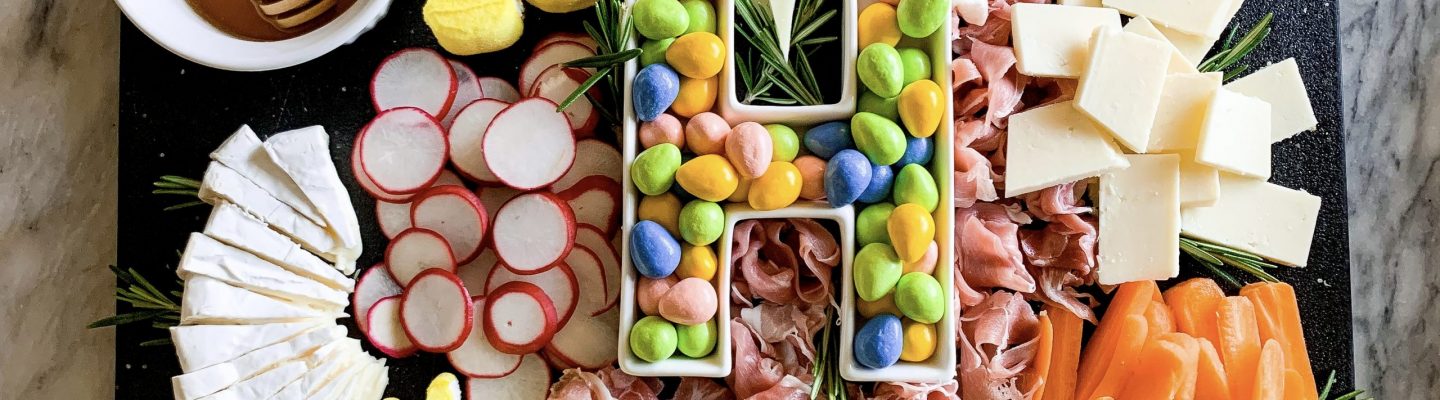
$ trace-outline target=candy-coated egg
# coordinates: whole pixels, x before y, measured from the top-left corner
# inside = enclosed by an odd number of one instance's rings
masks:
[[[794,160],[798,153],[799,149],[799,139],[798,135],[794,130],[787,126],[778,124],[769,124],[764,126],[770,136],[772,143],[772,156],[771,161],[781,161],[790,162]]]
[[[923,167],[929,163],[933,157],[934,149],[932,136],[923,138],[910,136],[906,138],[907,143],[906,149],[900,160],[896,162],[895,167],[902,167],[912,164],[918,164]]]
[[[892,292],[875,301],[868,301],[861,299],[857,302],[857,309],[862,316],[866,318],[870,318],[883,313],[898,316],[903,315],[895,305],[893,299],[893,292]]]
[[[901,128],[893,121],[872,113],[860,112],[851,119],[851,133],[857,148],[866,155],[873,164],[889,166],[895,163],[904,155],[906,144],[905,135]]]
[[[749,193],[748,202],[751,208],[762,211],[779,209],[794,203],[799,195],[802,183],[801,174],[794,164],[783,162],[772,162],[765,174],[757,178],[752,182]]]
[[[710,282],[697,278],[686,278],[672,286],[661,299],[659,303],[659,313],[666,319],[677,324],[688,325],[694,325],[701,324],[713,318],[717,311],[717,292]]]
[[[857,24],[859,47],[863,48],[874,43],[884,43],[894,47],[899,41],[902,34],[899,28],[896,7],[883,3],[875,3],[863,9],[859,15]]]
[[[932,275],[916,272],[912,272],[900,278],[895,290],[895,302],[897,306],[906,317],[918,322],[930,324],[937,322],[944,316],[946,299],[942,288],[937,280]]]
[[[642,147],[647,149],[661,143],[669,143],[679,147],[684,147],[684,141],[683,126],[677,118],[669,114],[661,114],[651,121],[642,122],[638,130],[638,137]]]
[[[632,101],[637,118],[642,121],[649,121],[656,118],[672,105],[678,94],[680,82],[679,76],[675,71],[665,64],[652,64],[641,69],[636,75],[632,83]],[[674,2],[674,0],[648,0],[652,1],[669,1]]]
[[[891,245],[880,243],[873,243],[864,246],[853,258],[854,284],[857,293],[861,299],[869,301],[878,300],[893,290],[900,279],[902,270],[901,261]]]
[[[893,121],[900,121],[900,115],[898,109],[899,96],[888,98],[882,97],[872,92],[865,91],[859,96],[857,107],[857,112],[866,112],[876,114]]]
[[[853,352],[856,362],[867,368],[874,369],[889,367],[898,361],[903,348],[902,323],[897,316],[886,314],[881,314],[867,321],[855,335],[853,343]]]
[[[842,121],[834,121],[815,126],[807,131],[804,138],[804,143],[807,149],[814,155],[820,158],[828,160],[841,150],[854,147],[850,125]]]
[[[702,324],[694,325],[676,325],[679,340],[678,348],[681,353],[692,358],[702,358],[709,355],[714,349],[717,343],[718,333],[716,322],[712,319]]]
[[[897,11],[900,30],[907,36],[918,38],[924,38],[935,32],[949,20],[951,2],[947,0],[900,0]]]
[[[864,208],[856,217],[856,236],[857,244],[864,246],[874,243],[891,244],[888,232],[888,221],[896,206],[889,203],[876,203]]]
[[[672,111],[679,115],[687,118],[709,110],[713,107],[718,95],[718,80],[715,76],[707,79],[698,79],[687,77],[682,77],[678,94],[671,107]]]
[[[684,190],[699,199],[715,202],[721,201],[729,197],[738,186],[739,177],[729,161],[718,155],[711,154],[697,157],[690,160],[681,165],[675,175],[675,179]]]
[[[715,33],[717,29],[717,22],[716,11],[710,1],[704,0],[682,0],[681,4],[687,11],[689,23],[685,33],[702,32]]]
[[[631,10],[633,25],[639,33],[647,38],[656,40],[676,37],[683,33],[689,26],[688,13],[678,0],[638,0],[633,3]]]
[[[871,179],[857,201],[864,203],[878,203],[886,200],[890,195],[894,177],[894,173],[891,167],[871,164]]]
[[[669,47],[674,42],[675,38],[668,38],[657,40],[647,40],[641,44],[642,53],[639,55],[641,68],[653,64],[665,62],[665,54]]]
[[[744,122],[734,127],[725,143],[725,154],[742,178],[753,178],[763,175],[773,156],[773,143],[768,130],[759,124],[752,122]]]
[[[870,182],[871,164],[864,155],[854,149],[846,149],[839,152],[827,162],[824,177],[824,190],[826,198],[830,206],[838,208],[852,203],[858,199]]]
[[[723,210],[717,203],[701,200],[696,200],[688,203],[682,208],[679,218],[679,228],[681,236],[686,242],[696,246],[706,246],[716,241],[720,236],[724,227],[725,216]]]
[[[636,219],[653,221],[659,224],[672,235],[678,236],[679,216],[682,204],[674,193],[668,192],[653,196],[645,196],[641,199],[637,208]]]
[[[670,276],[678,266],[680,258],[680,247],[678,242],[658,224],[652,221],[640,221],[634,225],[631,231],[630,252],[635,269],[644,276],[658,279]]]
[[[900,357],[901,360],[912,362],[921,362],[926,360],[933,354],[936,347],[936,334],[934,325],[916,322],[917,321],[905,321],[902,326],[903,332],[903,348]]]
[[[923,258],[930,244],[934,241],[936,232],[935,224],[930,212],[919,205],[911,203],[905,203],[897,206],[892,212],[887,222],[887,232],[894,247],[902,262],[915,262]]]
[[[636,301],[638,306],[645,315],[659,315],[659,301],[663,296],[675,284],[679,282],[679,277],[672,275],[665,278],[655,279],[641,276],[637,281],[636,288]]]
[[[673,324],[658,316],[646,316],[632,326],[630,334],[630,347],[633,354],[640,358],[649,362],[655,362],[667,359],[673,355],[677,348],[678,335]]]
[[[922,257],[916,261],[903,263],[903,273],[918,272],[926,274],[933,274],[938,260],[938,244],[933,240],[927,247]]]
[[[754,179],[740,179],[736,189],[727,199],[726,201],[738,203],[746,202],[748,198],[749,189]]]
[[[727,51],[721,39],[713,33],[707,32],[695,32],[685,34],[676,39],[666,51],[666,62],[679,73],[685,76],[698,79],[707,79],[717,75],[724,63]]]
[[[632,181],[641,192],[647,195],[659,195],[665,193],[674,182],[676,173],[680,165],[681,154],[677,146],[667,143],[662,143],[647,149],[638,154],[632,162],[631,169],[631,175]]]
[[[685,131],[688,148],[697,155],[718,154],[723,154],[725,150],[725,143],[732,130],[730,125],[723,118],[712,112],[703,112],[693,116],[686,124]]]
[[[944,110],[944,104],[948,95],[933,81],[926,79],[922,79],[909,84],[901,92],[898,106],[899,112],[907,130],[912,136],[926,138],[934,134],[937,129]]]
[[[800,193],[800,198],[808,200],[820,200],[825,198],[825,178],[827,165],[826,161],[812,155],[806,155],[795,158],[794,164],[801,174],[802,182]]]
[[[929,57],[923,50],[916,48],[900,48],[899,50],[904,71],[904,84],[908,85],[913,82],[931,77],[931,67]]]
[[[939,201],[936,182],[930,174],[927,169],[917,164],[912,164],[901,168],[895,179],[893,192],[894,202],[898,204],[913,203],[922,206],[928,212],[934,212],[938,205]]]
[[[718,262],[716,254],[709,245],[699,246],[686,244],[682,244],[682,257],[679,265],[674,275],[680,278],[698,278],[708,281],[714,277],[718,267]]]
[[[898,51],[891,45],[883,43],[874,43],[864,47],[857,59],[856,64],[857,73],[860,80],[869,90],[883,97],[893,97],[898,96],[903,88],[903,67]]]

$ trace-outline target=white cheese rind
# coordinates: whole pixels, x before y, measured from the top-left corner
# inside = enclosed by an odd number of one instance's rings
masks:
[[[1192,73],[1197,72],[1196,67],[1196,63],[1192,62],[1150,21],[1144,17],[1137,17],[1132,19],[1124,26],[1123,30],[1129,33],[1133,33],[1153,39],[1164,42],[1172,49],[1170,62],[1167,66],[1167,73],[1171,74]]]
[[[256,133],[246,125],[242,125],[237,131],[210,154],[210,158],[232,169],[281,202],[288,205],[313,222],[324,225],[325,221],[315,205],[310,202],[295,183],[268,155]]]
[[[1317,127],[1318,123],[1297,63],[1294,58],[1290,58],[1228,83],[1225,87],[1236,92],[1263,100],[1271,104],[1271,142],[1278,142],[1302,132],[1313,130]]]
[[[183,372],[189,372],[232,360],[253,350],[289,339],[320,326],[316,321],[252,325],[209,325],[179,326],[168,328]]]
[[[295,382],[307,370],[304,363],[299,361],[292,361],[281,364],[274,368],[252,377],[239,382],[230,387],[215,393],[199,398],[203,400],[243,400],[270,399],[291,383]]]
[[[1031,109],[1011,116],[1007,141],[1006,197],[1013,197],[1059,184],[1096,176],[1108,171],[1129,166],[1118,147],[1109,136],[1067,101]]]
[[[1129,16],[1145,16],[1156,24],[1168,27],[1181,32],[1211,38],[1219,38],[1228,22],[1228,14],[1232,5],[1229,0],[1102,0],[1104,6],[1116,9]]]
[[[343,312],[327,312],[276,299],[227,284],[221,281],[201,275],[186,278],[181,307],[181,323],[185,325],[215,324],[228,325],[299,322],[316,319],[333,319],[345,316]]]
[[[1118,141],[1133,152],[1147,153],[1151,131],[1158,110],[1167,72],[1167,64],[1174,52],[1165,42],[1111,28],[1101,28],[1094,33],[1089,62],[1089,68],[1081,78],[1074,106],[1108,131]]]
[[[1282,187],[1261,180],[1223,174],[1220,178],[1221,197],[1213,206],[1185,208],[1182,212],[1182,231],[1185,236],[1253,253],[1280,264],[1303,267],[1307,263],[1321,202],[1319,197],[1300,191]]]
[[[1076,78],[1082,75],[1087,68],[1091,34],[1099,27],[1121,28],[1119,13],[1112,9],[1104,8],[1042,4],[1018,3],[1012,6],[1012,37],[1017,58],[1017,69],[1025,75],[1041,77]]]
[[[347,274],[354,273],[354,263],[363,250],[358,221],[349,193],[340,178],[329,150],[329,137],[322,126],[312,126],[272,135],[264,144],[265,150],[281,169],[285,171],[317,208],[341,243],[341,247],[337,249],[337,267]]]
[[[237,206],[228,202],[221,202],[213,208],[204,230],[205,234],[229,245],[246,250],[259,257],[293,272],[345,292],[352,292],[355,282],[318,257],[306,251],[289,238],[267,227],[264,222],[246,213]]]
[[[1196,161],[1224,171],[1255,178],[1268,179],[1271,174],[1271,106],[1265,101],[1221,88],[1216,92],[1204,122],[1196,152]]]
[[[1099,237],[1097,255],[1097,281],[1104,286],[1140,280],[1165,280],[1179,275],[1180,196],[1179,157],[1173,154],[1125,155],[1131,167],[1101,174],[1099,185]]]
[[[206,171],[199,193],[201,199],[213,205],[226,201],[234,204],[263,221],[273,229],[294,239],[307,250],[329,260],[335,260],[335,254],[341,246],[337,239],[328,232],[326,228],[305,218],[289,206],[282,203],[242,176],[237,172],[217,162],[211,162]]]
[[[1196,162],[1192,151],[1184,151],[1177,153],[1180,157],[1181,208],[1212,206],[1218,199],[1220,195],[1219,178],[1220,172],[1212,167]]]
[[[1172,74],[1166,76],[1162,91],[1161,100],[1151,130],[1148,152],[1174,152],[1180,150],[1194,149],[1198,143],[1209,107],[1222,82],[1223,74],[1218,72],[1196,73]]]
[[[234,286],[321,310],[340,312],[350,303],[346,293],[306,277],[301,276],[260,258],[246,251],[227,245],[201,233],[196,232],[191,235],[177,269],[182,280],[196,274],[216,279]]]
[[[218,392],[236,383],[270,370],[284,362],[305,357],[318,348],[345,336],[346,329],[342,326],[333,325],[324,328],[311,331],[286,341],[266,346],[246,354],[234,360],[173,377],[172,383],[177,399],[191,400]],[[303,369],[304,362],[299,362]]]

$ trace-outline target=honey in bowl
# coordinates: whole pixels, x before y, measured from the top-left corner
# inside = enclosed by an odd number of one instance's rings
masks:
[[[223,32],[241,39],[256,41],[275,41],[294,38],[314,30],[332,21],[351,7],[357,0],[186,0],[193,10],[210,24]]]

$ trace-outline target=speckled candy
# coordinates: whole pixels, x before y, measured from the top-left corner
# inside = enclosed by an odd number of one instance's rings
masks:
[[[659,279],[655,279],[644,277],[639,277],[636,286],[636,301],[638,306],[645,315],[659,315],[659,301],[670,288],[681,280],[673,275],[668,277]]]
[[[758,123],[750,122],[744,122],[734,127],[725,143],[725,154],[742,178],[753,178],[763,175],[773,157],[773,144],[768,131]]]
[[[716,322],[712,319],[703,324],[693,325],[678,325],[676,328],[678,335],[678,348],[681,353],[692,358],[701,358],[709,355],[714,349],[717,343],[718,334]]]
[[[882,97],[872,92],[864,91],[858,99],[857,112],[867,112],[876,114],[893,121],[900,120],[900,115],[898,109],[898,96],[889,98]]]
[[[807,131],[804,137],[804,145],[810,153],[823,159],[828,159],[841,150],[854,147],[850,125],[842,121],[834,121],[815,126]]]
[[[657,279],[670,276],[678,266],[681,257],[680,244],[663,227],[652,221],[640,221],[631,228],[630,252],[635,269],[644,276]]]
[[[765,174],[753,181],[748,194],[748,202],[751,208],[762,211],[774,210],[788,206],[794,203],[798,197],[801,189],[802,180],[800,172],[793,164],[785,162],[772,162]]]
[[[905,321],[903,324],[903,346],[900,359],[909,362],[921,362],[926,360],[933,354],[936,347],[936,335],[934,325],[930,324],[921,323],[914,321]]]
[[[908,85],[913,82],[923,79],[929,79],[931,76],[931,67],[929,58],[925,51],[915,48],[898,48],[901,59],[903,68],[904,84]]]
[[[794,162],[795,167],[799,170],[802,180],[802,184],[799,197],[808,200],[820,200],[825,198],[825,176],[827,165],[826,161],[812,155],[804,155],[796,158]]]
[[[678,324],[689,325],[701,324],[713,318],[717,311],[718,300],[716,291],[710,282],[697,278],[686,278],[672,286],[659,301],[659,311],[661,316],[670,321]]]
[[[912,272],[900,278],[895,291],[895,303],[905,317],[915,321],[928,324],[938,322],[944,315],[946,301],[943,290],[938,281],[932,275],[916,272]]]
[[[920,205],[928,212],[934,212],[938,205],[938,196],[936,182],[927,170],[922,165],[913,164],[902,167],[896,177],[893,191],[894,203],[900,204],[912,203]]]
[[[853,260],[853,280],[856,291],[862,300],[873,301],[879,299],[893,290],[900,279],[902,274],[901,260],[890,245],[881,243],[873,243],[864,246],[855,256]]]
[[[725,143],[732,130],[730,125],[723,118],[712,112],[702,112],[692,117],[685,125],[685,134],[688,148],[697,155],[716,154],[722,154],[725,150]]]
[[[903,262],[903,273],[918,272],[929,274],[933,274],[938,260],[938,244],[933,240],[927,247],[922,257],[916,261],[910,262]]]
[[[632,83],[632,100],[637,117],[642,121],[649,121],[656,118],[672,105],[678,95],[680,83],[679,75],[675,71],[665,64],[652,64],[641,69],[636,75]],[[656,1],[675,1],[673,0],[652,0]]]
[[[772,144],[772,154],[771,161],[784,161],[789,162],[794,160],[798,154],[799,148],[799,139],[798,135],[794,130],[787,126],[778,124],[769,124],[764,126],[770,136]]]
[[[679,147],[684,147],[684,141],[683,126],[677,118],[669,114],[662,114],[650,121],[642,122],[638,130],[638,137],[642,147],[647,149],[656,145],[663,143],[669,143]]]
[[[923,258],[928,247],[935,239],[936,230],[933,218],[922,206],[911,203],[897,205],[887,221],[887,233],[896,252],[903,262],[916,262]],[[682,218],[682,233],[684,227]]]
[[[903,87],[903,66],[898,52],[893,46],[883,43],[873,43],[864,48],[857,59],[856,69],[860,81],[871,91],[883,97],[894,97],[899,95]]]
[[[894,173],[890,166],[871,165],[871,178],[865,189],[857,200],[863,203],[876,203],[884,201],[890,196],[894,178]]]
[[[871,164],[864,155],[854,149],[847,149],[839,152],[827,162],[824,177],[824,190],[827,200],[831,207],[837,208],[853,203],[858,199],[870,182]]]
[[[656,196],[644,196],[638,205],[636,219],[641,220],[649,220],[660,224],[666,231],[675,236],[679,235],[678,225],[679,215],[682,205],[677,196],[673,193],[666,192]]]
[[[682,256],[681,261],[674,275],[680,278],[689,278],[693,277],[708,281],[714,277],[718,267],[718,261],[715,253],[710,246],[698,246],[686,244],[682,244]]]
[[[716,241],[720,236],[724,228],[725,213],[718,204],[708,201],[696,200],[688,203],[682,208],[679,217],[679,224],[680,236],[687,242],[696,246],[706,246]]]
[[[907,36],[918,38],[923,38],[932,34],[949,20],[951,2],[947,0],[900,0],[897,11],[900,30]]]
[[[944,104],[949,94],[943,91],[934,81],[923,79],[906,85],[899,97],[898,109],[902,120],[907,130],[912,136],[925,138],[934,134],[938,127],[944,110]]]
[[[710,1],[706,0],[682,0],[681,3],[688,15],[688,25],[684,33],[702,32],[717,33],[716,11]]]
[[[888,232],[888,220],[893,212],[895,205],[888,203],[876,203],[864,208],[856,217],[856,242],[861,246],[877,243],[891,244]]]
[[[897,316],[882,314],[867,321],[855,335],[853,343],[853,352],[856,362],[867,368],[874,369],[889,367],[898,361],[903,348],[902,329],[902,323]]]
[[[899,29],[897,12],[894,6],[883,3],[874,3],[862,10],[858,17],[857,28],[859,47],[863,48],[874,43],[883,43],[893,46],[898,44],[902,34]]]
[[[631,166],[631,179],[635,186],[644,194],[653,196],[662,194],[669,190],[675,179],[676,172],[680,166],[681,155],[678,147],[668,143],[663,143],[647,149],[636,156]]]
[[[901,128],[893,121],[872,113],[861,112],[852,117],[850,131],[857,148],[866,155],[873,164],[886,166],[891,165],[898,161],[905,152],[906,142],[906,136]]]
[[[709,32],[696,32],[685,34],[676,39],[666,51],[666,62],[679,73],[685,76],[698,79],[706,79],[716,76],[719,72],[725,61],[727,50],[719,37]]]
[[[896,167],[902,167],[912,164],[927,165],[933,157],[933,138],[924,138],[907,136],[906,141],[907,142],[906,149],[901,158],[895,164]]]
[[[898,316],[902,315],[899,309],[893,303],[893,292],[877,300],[873,301],[868,301],[861,299],[857,302],[856,308],[863,317],[870,318],[883,313]]]
[[[655,362],[667,359],[673,355],[677,348],[678,335],[673,324],[658,316],[648,316],[638,321],[632,326],[629,338],[631,351],[638,357],[649,362]]]
[[[687,77],[682,77],[677,97],[671,106],[671,110],[676,114],[687,118],[712,109],[717,98],[718,92],[718,80],[716,76],[706,79],[698,79]]]
[[[702,200],[716,202],[726,199],[735,191],[738,185],[739,177],[729,161],[718,155],[711,154],[697,157],[686,162],[680,166],[675,174],[675,181],[688,193]]]
[[[650,39],[659,39],[672,38],[680,35],[688,28],[689,22],[687,10],[678,0],[636,0],[631,8],[634,28],[642,35]]]
[[[674,43],[675,38],[667,38],[658,40],[647,40],[641,44],[642,52],[640,56],[640,65],[643,67],[653,64],[665,62],[665,54],[670,45]]]

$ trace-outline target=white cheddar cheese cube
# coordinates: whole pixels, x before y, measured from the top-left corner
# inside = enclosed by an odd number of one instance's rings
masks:
[[[1215,168],[1195,162],[1193,151],[1179,151],[1180,161],[1181,207],[1192,207],[1211,206],[1217,201],[1220,195],[1219,178],[1220,172]]]
[[[1265,101],[1221,88],[1216,92],[1204,123],[1196,153],[1197,161],[1224,171],[1261,179],[1268,179],[1271,174],[1271,106]]]
[[[1097,261],[1098,282],[1103,285],[1113,285],[1133,281],[1170,279],[1179,274],[1180,195],[1179,157],[1173,154],[1156,154],[1152,155],[1125,155],[1131,167],[1105,173],[1099,178],[1099,235]]]
[[[1314,130],[1317,126],[1317,121],[1295,58],[1290,58],[1228,83],[1225,87],[1236,92],[1264,100],[1271,104],[1271,142],[1278,142],[1304,131]]]
[[[324,258],[334,260],[336,253],[341,246],[337,239],[324,227],[305,218],[291,207],[279,201],[232,169],[217,162],[211,162],[206,170],[199,193],[201,199],[213,205],[224,201],[232,203],[263,221],[273,229],[292,238],[306,249]]]
[[[237,383],[261,374],[289,361],[305,357],[322,346],[345,337],[346,327],[333,325],[325,328],[313,330],[286,341],[270,345],[253,351],[231,361],[215,365],[181,375],[172,377],[172,385],[176,400],[192,400],[216,393]],[[304,374],[304,362],[298,362]],[[276,392],[281,387],[277,385]]]
[[[1114,9],[1046,4],[1018,3],[1012,6],[1012,35],[1017,61],[1017,69],[1025,75],[1041,77],[1076,78],[1085,73],[1090,46],[1091,35],[1097,28],[1104,27],[1120,28],[1120,15]]]
[[[1197,72],[1196,68],[1196,64],[1187,59],[1179,49],[1172,43],[1169,40],[1155,25],[1146,18],[1142,16],[1131,19],[1124,27],[1125,32],[1133,33],[1164,42],[1171,47],[1172,53],[1167,72],[1170,74],[1193,73]]]
[[[1161,100],[1151,130],[1148,151],[1155,152],[1169,152],[1196,148],[1210,104],[1221,85],[1223,74],[1218,72],[1211,73],[1189,73],[1168,75],[1163,86]]]
[[[265,150],[275,162],[297,185],[300,189],[317,208],[328,224],[331,231],[340,239],[341,245],[337,250],[337,267],[347,274],[354,272],[354,263],[363,250],[357,218],[348,191],[341,180],[330,153],[328,135],[322,126],[311,126],[272,135],[264,144]]]
[[[296,184],[270,157],[266,152],[261,141],[253,130],[247,125],[242,125],[237,131],[210,154],[210,158],[232,169],[281,202],[288,205],[313,222],[324,225],[325,221],[314,204],[309,201]]]
[[[246,290],[203,275],[195,275],[185,280],[185,289],[183,293],[180,316],[182,325],[196,325],[209,324],[232,325],[296,322],[318,319],[332,320],[346,315],[342,312],[329,312],[302,306]]]
[[[1058,0],[1058,4],[1062,5],[1073,6],[1098,7],[1102,7],[1101,0]]]
[[[1223,174],[1220,178],[1220,188],[1222,195],[1213,206],[1187,208],[1182,211],[1182,232],[1186,236],[1256,254],[1279,264],[1304,267],[1307,262],[1321,201],[1319,197],[1300,191],[1282,187],[1261,180]]]
[[[1162,26],[1157,25],[1156,29],[1161,32],[1176,49],[1178,49],[1191,64],[1197,66],[1203,62],[1210,51],[1214,46],[1218,39],[1189,34],[1181,32]]]
[[[1160,102],[1166,76],[1167,66],[1174,51],[1165,42],[1111,28],[1102,28],[1094,32],[1088,70],[1081,76],[1074,106],[1107,130],[1122,144],[1135,153],[1147,153],[1150,134]]]
[[[202,275],[258,293],[325,311],[340,312],[349,304],[347,293],[286,270],[243,250],[229,246],[201,233],[192,233],[178,265],[177,272],[182,279],[195,275]]]
[[[221,202],[213,208],[204,230],[204,234],[235,247],[243,249],[265,260],[285,268],[290,271],[317,281],[333,288],[352,293],[355,282],[318,257],[304,250],[292,240],[266,226],[265,223],[246,213],[237,206],[228,202]]]
[[[1005,197],[1013,197],[1060,184],[1100,175],[1105,172],[1130,166],[1111,138],[1067,101],[1029,110],[1010,116],[1007,145],[1007,160]]]
[[[169,328],[171,337],[183,372],[189,372],[232,360],[253,350],[292,338],[321,326],[319,321],[252,325],[208,325],[178,326]]]
[[[1186,33],[1211,38],[1219,38],[1225,28],[1232,3],[1228,0],[1102,0],[1104,7],[1114,8],[1129,16],[1143,16],[1158,24]]]

